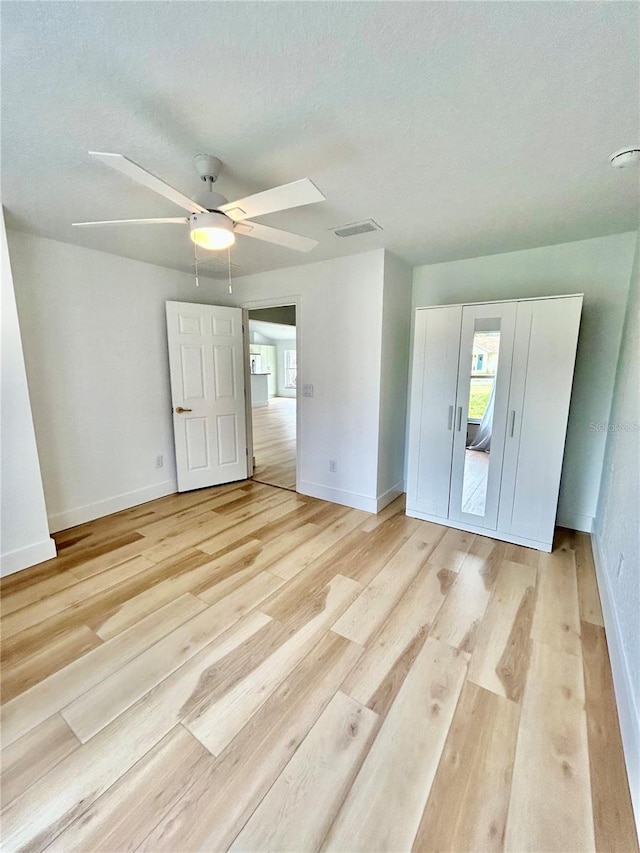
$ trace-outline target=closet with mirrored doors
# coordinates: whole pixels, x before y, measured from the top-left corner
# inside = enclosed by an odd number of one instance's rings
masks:
[[[407,515],[546,551],[552,547],[582,303],[582,294],[546,298],[422,308],[416,309],[410,402],[407,480]]]

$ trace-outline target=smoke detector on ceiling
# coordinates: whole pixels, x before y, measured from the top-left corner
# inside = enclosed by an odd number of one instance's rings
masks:
[[[359,234],[382,230],[382,227],[373,220],[369,219],[364,221],[330,229],[337,237],[350,237]]]
[[[623,168],[636,163],[640,162],[640,148],[636,147],[627,147],[617,151],[609,157],[609,161],[611,165],[619,168]]]

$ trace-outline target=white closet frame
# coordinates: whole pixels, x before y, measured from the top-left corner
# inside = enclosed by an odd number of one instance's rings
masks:
[[[583,294],[416,308],[409,410],[409,433],[407,479],[407,515],[545,551],[552,551],[553,538]],[[480,518],[462,511],[462,480],[464,468],[471,354],[476,319],[500,317],[500,346],[485,515]]]

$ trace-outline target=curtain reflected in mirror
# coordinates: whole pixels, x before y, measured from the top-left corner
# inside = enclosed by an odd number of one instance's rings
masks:
[[[475,322],[470,371],[469,405],[467,416],[467,437],[463,481],[462,512],[484,517],[485,511],[488,479],[489,473],[495,390],[498,367],[500,342],[500,318],[481,318]]]

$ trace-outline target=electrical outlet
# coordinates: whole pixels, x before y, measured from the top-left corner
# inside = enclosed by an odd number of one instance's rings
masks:
[[[162,468],[164,464],[164,459],[162,454],[160,454],[156,456],[156,468]]]
[[[304,384],[302,387],[302,395],[305,397],[313,397],[314,395],[314,389],[312,384]]]
[[[619,556],[619,561],[617,571],[617,580],[619,580],[621,576],[623,570],[624,564],[624,556],[621,552]]]
[[[330,472],[335,473],[337,472],[337,461],[335,460],[329,460],[329,468]]]

